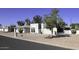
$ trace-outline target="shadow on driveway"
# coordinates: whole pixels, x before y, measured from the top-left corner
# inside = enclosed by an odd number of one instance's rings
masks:
[[[63,48],[61,47],[51,46],[43,44],[36,43],[22,40],[11,38],[3,36],[0,36],[0,50],[72,50],[70,49]]]

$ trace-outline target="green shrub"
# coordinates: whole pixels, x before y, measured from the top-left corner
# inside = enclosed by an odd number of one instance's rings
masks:
[[[21,27],[19,30],[19,33],[23,33],[23,29]]]

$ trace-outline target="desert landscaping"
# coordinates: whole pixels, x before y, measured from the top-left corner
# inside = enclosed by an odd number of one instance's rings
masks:
[[[18,34],[18,37],[17,35],[16,39],[23,40],[27,41],[34,42],[42,44],[44,44],[52,46],[56,46],[66,48],[75,50],[73,49],[79,49],[79,38],[78,40],[79,36],[79,35],[70,35],[70,37],[56,37],[50,38],[44,35],[40,34],[30,33],[32,34],[28,33],[23,33],[25,34]],[[1,36],[10,37],[10,38],[14,38],[13,33],[0,33]],[[23,35],[22,37],[20,36]]]

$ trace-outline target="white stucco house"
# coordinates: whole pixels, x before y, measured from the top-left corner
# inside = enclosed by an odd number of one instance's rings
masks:
[[[44,35],[54,35],[55,36],[57,32],[57,28],[55,26],[53,29],[53,34],[52,31],[49,29],[47,29],[45,24],[41,23],[41,28],[39,30],[39,24],[37,23],[32,23],[34,24],[30,24],[30,33],[42,33]]]
[[[47,34],[52,34],[50,30],[46,28],[45,29],[45,24],[41,23],[41,28],[39,28],[39,24],[37,23],[32,23],[34,24],[30,24],[30,26],[21,26],[22,30],[23,28],[23,33],[29,32],[30,33],[35,33],[40,34],[38,33]],[[19,34],[19,26],[18,26],[15,28],[17,34],[18,32]]]
[[[40,27],[41,25],[41,28],[39,28],[39,24],[37,23],[32,23],[34,24],[30,24],[30,33],[39,33],[46,34],[47,36],[47,34],[51,35],[52,33],[49,28],[48,30],[45,25],[46,24],[41,23]]]
[[[23,33],[29,32],[30,33],[34,33],[47,35],[54,35],[54,37],[57,33],[58,34],[57,30],[58,31],[56,27],[53,27],[53,31],[49,30],[51,29],[46,28],[46,25],[42,23],[41,22],[41,26],[40,24],[41,28],[39,28],[39,24],[37,23],[34,23],[30,24],[30,26],[24,26],[20,27],[23,28]],[[59,34],[63,35],[61,34],[66,34],[71,35],[72,34],[71,27],[70,26],[66,26],[63,33],[59,33]],[[19,27],[14,28],[16,29],[16,33],[19,33]],[[79,30],[78,31],[77,29],[76,34],[79,34]]]

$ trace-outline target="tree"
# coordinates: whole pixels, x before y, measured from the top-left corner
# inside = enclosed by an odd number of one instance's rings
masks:
[[[0,24],[0,27],[2,27],[2,24]]]
[[[25,22],[23,21],[17,21],[17,24],[20,26],[24,26],[25,24]]]
[[[51,17],[46,16],[45,21],[47,28],[48,28],[52,29],[54,25],[55,27],[56,24],[56,20],[55,20]]]
[[[51,15],[52,16],[55,18],[57,18],[59,11],[58,9],[54,8],[53,10],[52,8]]]
[[[67,25],[59,15],[58,17],[58,18],[57,22],[58,20],[57,24],[61,27],[64,28],[65,25]]]
[[[30,21],[28,17],[25,21],[26,25],[30,25],[31,22]]]
[[[63,20],[58,14],[59,10],[55,8],[55,9],[52,10],[50,15],[45,17],[45,22],[48,28],[52,29],[54,26],[59,27],[64,27],[65,26],[65,22]]]
[[[75,24],[72,24],[70,25],[72,29],[75,29]]]
[[[42,17],[38,15],[37,15],[33,17],[33,21],[31,22],[36,23],[42,23]]]
[[[51,11],[51,15],[50,16],[46,16],[45,18],[45,22],[48,28],[49,27],[50,29],[54,28],[52,27],[57,25],[57,20],[58,12],[60,12],[56,9],[54,9]]]
[[[73,23],[70,25],[72,29],[74,29],[78,30],[79,28],[79,24],[77,23]]]

